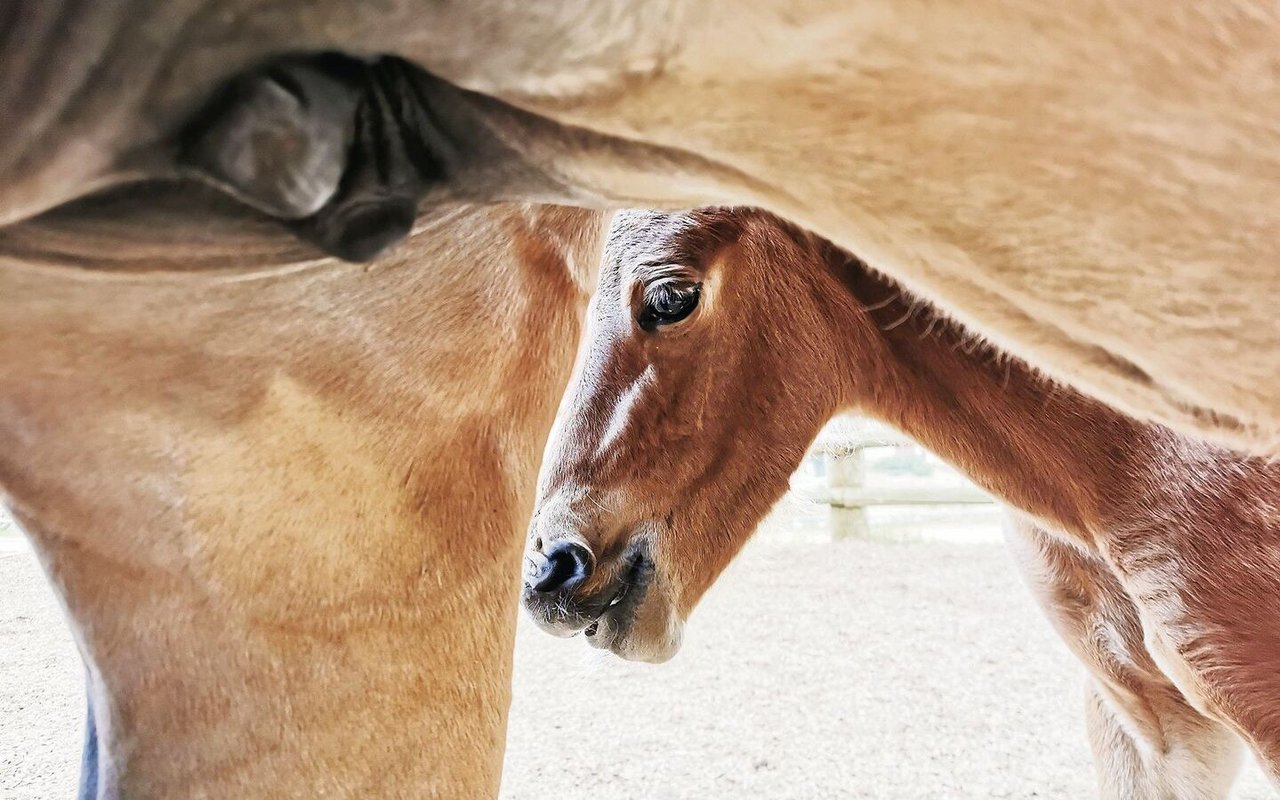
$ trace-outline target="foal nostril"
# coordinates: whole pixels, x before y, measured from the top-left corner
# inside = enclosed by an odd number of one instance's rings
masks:
[[[544,558],[533,560],[533,569],[527,577],[527,584],[534,590],[539,592],[570,591],[582,583],[589,577],[591,569],[591,556],[586,548],[572,541],[562,540],[552,543]]]

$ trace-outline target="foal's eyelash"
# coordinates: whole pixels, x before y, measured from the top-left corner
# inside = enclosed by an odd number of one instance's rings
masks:
[[[652,300],[661,292],[672,292],[678,294],[686,294],[698,291],[700,285],[681,278],[670,277],[651,282],[644,287],[644,298],[647,302]]]
[[[636,272],[646,284],[656,284],[662,282],[675,280],[686,283],[697,283],[697,275],[693,270],[682,264],[670,262],[649,262],[638,265]]]

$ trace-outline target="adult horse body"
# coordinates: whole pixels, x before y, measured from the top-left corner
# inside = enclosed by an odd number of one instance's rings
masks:
[[[122,0],[17,0],[0,15],[0,222],[10,227],[103,188],[147,178],[194,178],[220,188],[340,256],[367,259],[411,230],[415,215],[455,199],[565,201],[586,205],[756,202],[792,216],[846,246],[1052,374],[1143,415],[1264,452],[1280,450],[1280,348],[1276,347],[1280,272],[1275,270],[1277,158],[1276,10],[1260,0],[1145,6],[1080,3],[1051,8],[1034,1],[957,3],[628,0],[580,0],[549,5],[501,0],[456,3],[218,0],[127,3]],[[54,456],[35,452],[52,429],[67,465],[80,465],[79,498],[102,492],[75,520],[120,533],[194,506],[162,481],[126,481],[126,465],[146,456],[171,475],[187,451],[156,440],[171,422],[188,439],[190,419],[241,422],[196,381],[233,386],[236,370],[301,352],[270,332],[297,310],[333,321],[364,295],[309,281],[259,319],[261,338],[226,347],[238,313],[177,313],[191,301],[180,284],[154,270],[76,290],[74,320],[37,281],[48,262],[220,265],[225,259],[187,259],[191,235],[250,270],[294,259],[278,242],[254,246],[245,216],[204,230],[156,205],[172,194],[137,193],[131,210],[185,223],[131,259],[112,254],[137,234],[109,224],[94,227],[93,247],[52,255],[10,230],[3,302],[27,327],[6,327],[6,489],[42,546],[89,553],[67,530],[42,524],[26,492],[52,492],[20,458],[55,477]],[[289,487],[303,455],[274,466],[249,458],[252,430],[234,441],[211,444],[190,474],[221,474],[231,483],[209,492],[244,514],[212,513],[202,523],[245,531],[282,530],[234,499],[234,491]],[[53,388],[76,388],[78,413],[95,418],[98,403],[131,404],[88,366],[126,348],[154,359],[129,385],[143,403],[168,402],[163,425],[150,410],[115,421],[112,447],[74,446],[67,417],[33,402],[70,399]],[[318,411],[285,384],[263,393],[267,417],[349,419],[339,403],[362,400],[353,393]],[[162,348],[129,331],[147,319],[109,315],[125,283],[133,305],[170,323]],[[89,603],[132,609],[164,574],[111,583]],[[373,775],[378,765],[411,762],[384,755],[323,758],[318,775]],[[250,727],[230,738],[272,742],[284,776],[299,762],[300,741]],[[37,371],[27,344],[40,330],[79,342]],[[391,264],[454,241],[428,225]],[[489,786],[493,772],[477,747],[454,764],[477,767],[465,780]],[[436,716],[439,753],[473,736]],[[423,415],[454,437],[466,430],[426,413],[426,401],[405,405],[409,427]],[[302,706],[260,695],[264,718],[286,719]],[[114,346],[90,346],[92,320],[107,321]],[[192,692],[185,702],[226,710],[225,695]],[[228,754],[223,772],[246,782],[254,769]],[[184,355],[215,327],[217,352]],[[295,717],[280,730],[316,729],[325,722]],[[342,686],[317,664],[313,687]],[[448,255],[453,265],[482,255],[468,246]],[[141,301],[148,280],[164,285],[149,303]],[[373,671],[394,669],[371,655],[359,657]],[[121,481],[148,491],[119,500]],[[393,424],[380,416],[379,436],[394,440]],[[242,747],[214,744],[206,752],[243,753]],[[176,659],[183,646],[152,642]],[[189,557],[183,537],[163,540]],[[264,417],[261,436],[283,430]],[[239,355],[274,340],[270,353]],[[460,314],[440,310],[452,331]],[[192,368],[208,356],[223,368]]]
[[[1134,414],[1259,451],[1280,452],[1280,245],[1275,198],[1280,181],[1279,17],[1274,3],[1254,0],[1151,4],[864,0],[582,0],[546,5],[504,0],[463,3],[189,0],[128,6],[120,0],[24,0],[0,21],[0,100],[9,111],[0,123],[0,224],[15,221],[110,184],[145,176],[196,175],[285,220],[320,215],[362,228],[358,243],[312,231],[346,256],[367,256],[408,229],[416,199],[445,195],[659,206],[727,202],[763,205],[820,232],[1040,369]],[[335,52],[366,65],[385,53],[444,80],[353,81],[351,65],[278,69],[280,57]],[[390,112],[390,123],[362,128],[352,120],[374,104]],[[233,83],[237,74],[276,69],[267,86]],[[404,170],[369,170],[402,161]]]
[[[1104,790],[1113,797],[1223,797],[1237,767],[1240,737],[1280,779],[1280,547],[1280,463],[1239,456],[1128,416],[1046,379],[1015,358],[1001,354],[834,246],[760,212],[711,210],[687,214],[629,213],[618,217],[593,304],[580,368],[553,432],[527,551],[526,605],[540,625],[562,635],[585,630],[592,643],[633,659],[664,660],[678,648],[683,619],[780,495],[818,430],[838,409],[849,407],[882,418],[915,437],[1021,513],[1009,527],[1026,577],[1060,632],[1092,673],[1090,727]]]
[[[2,232],[0,244],[0,491],[29,536],[64,605],[87,670],[93,718],[84,798],[494,797],[500,775],[518,586],[513,579],[542,447],[568,374],[604,231],[598,212],[511,206],[440,208],[396,254],[364,269],[325,257],[220,197],[152,187],[82,203]]]

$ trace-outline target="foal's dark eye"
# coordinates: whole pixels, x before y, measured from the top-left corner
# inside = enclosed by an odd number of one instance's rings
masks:
[[[637,320],[643,329],[651,331],[659,326],[677,322],[689,316],[697,306],[701,291],[701,284],[681,284],[668,282],[653,284],[645,290],[644,305]]]

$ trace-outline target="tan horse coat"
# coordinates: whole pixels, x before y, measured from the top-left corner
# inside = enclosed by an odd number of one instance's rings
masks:
[[[453,82],[537,113],[537,124],[520,122],[490,104],[480,110],[515,161],[542,171],[544,184],[518,187],[471,178],[452,188],[478,196],[570,197],[577,202],[686,206],[711,202],[760,204],[817,230],[1031,364],[1131,413],[1259,451],[1280,452],[1280,278],[1275,197],[1280,181],[1279,13],[1264,0],[1144,4],[847,0],[578,0],[548,7],[504,0],[438,5],[398,2],[355,8],[343,0],[310,3],[177,0],[125,14],[116,0],[71,5],[25,2],[0,61],[9,115],[0,131],[0,222],[19,219],[107,183],[171,170],[171,133],[230,76],[276,54],[319,50],[399,55]],[[59,59],[32,55],[53,45]]]
[[[602,222],[595,212],[507,207],[441,209],[397,255],[367,268],[316,259],[268,225],[214,215],[199,225],[173,195],[156,210],[118,217],[119,204],[78,210],[4,232],[0,250],[0,488],[34,545],[63,602],[88,670],[100,742],[103,797],[493,797],[497,792],[508,702],[519,549],[545,435],[571,366],[586,294],[594,279]]]

